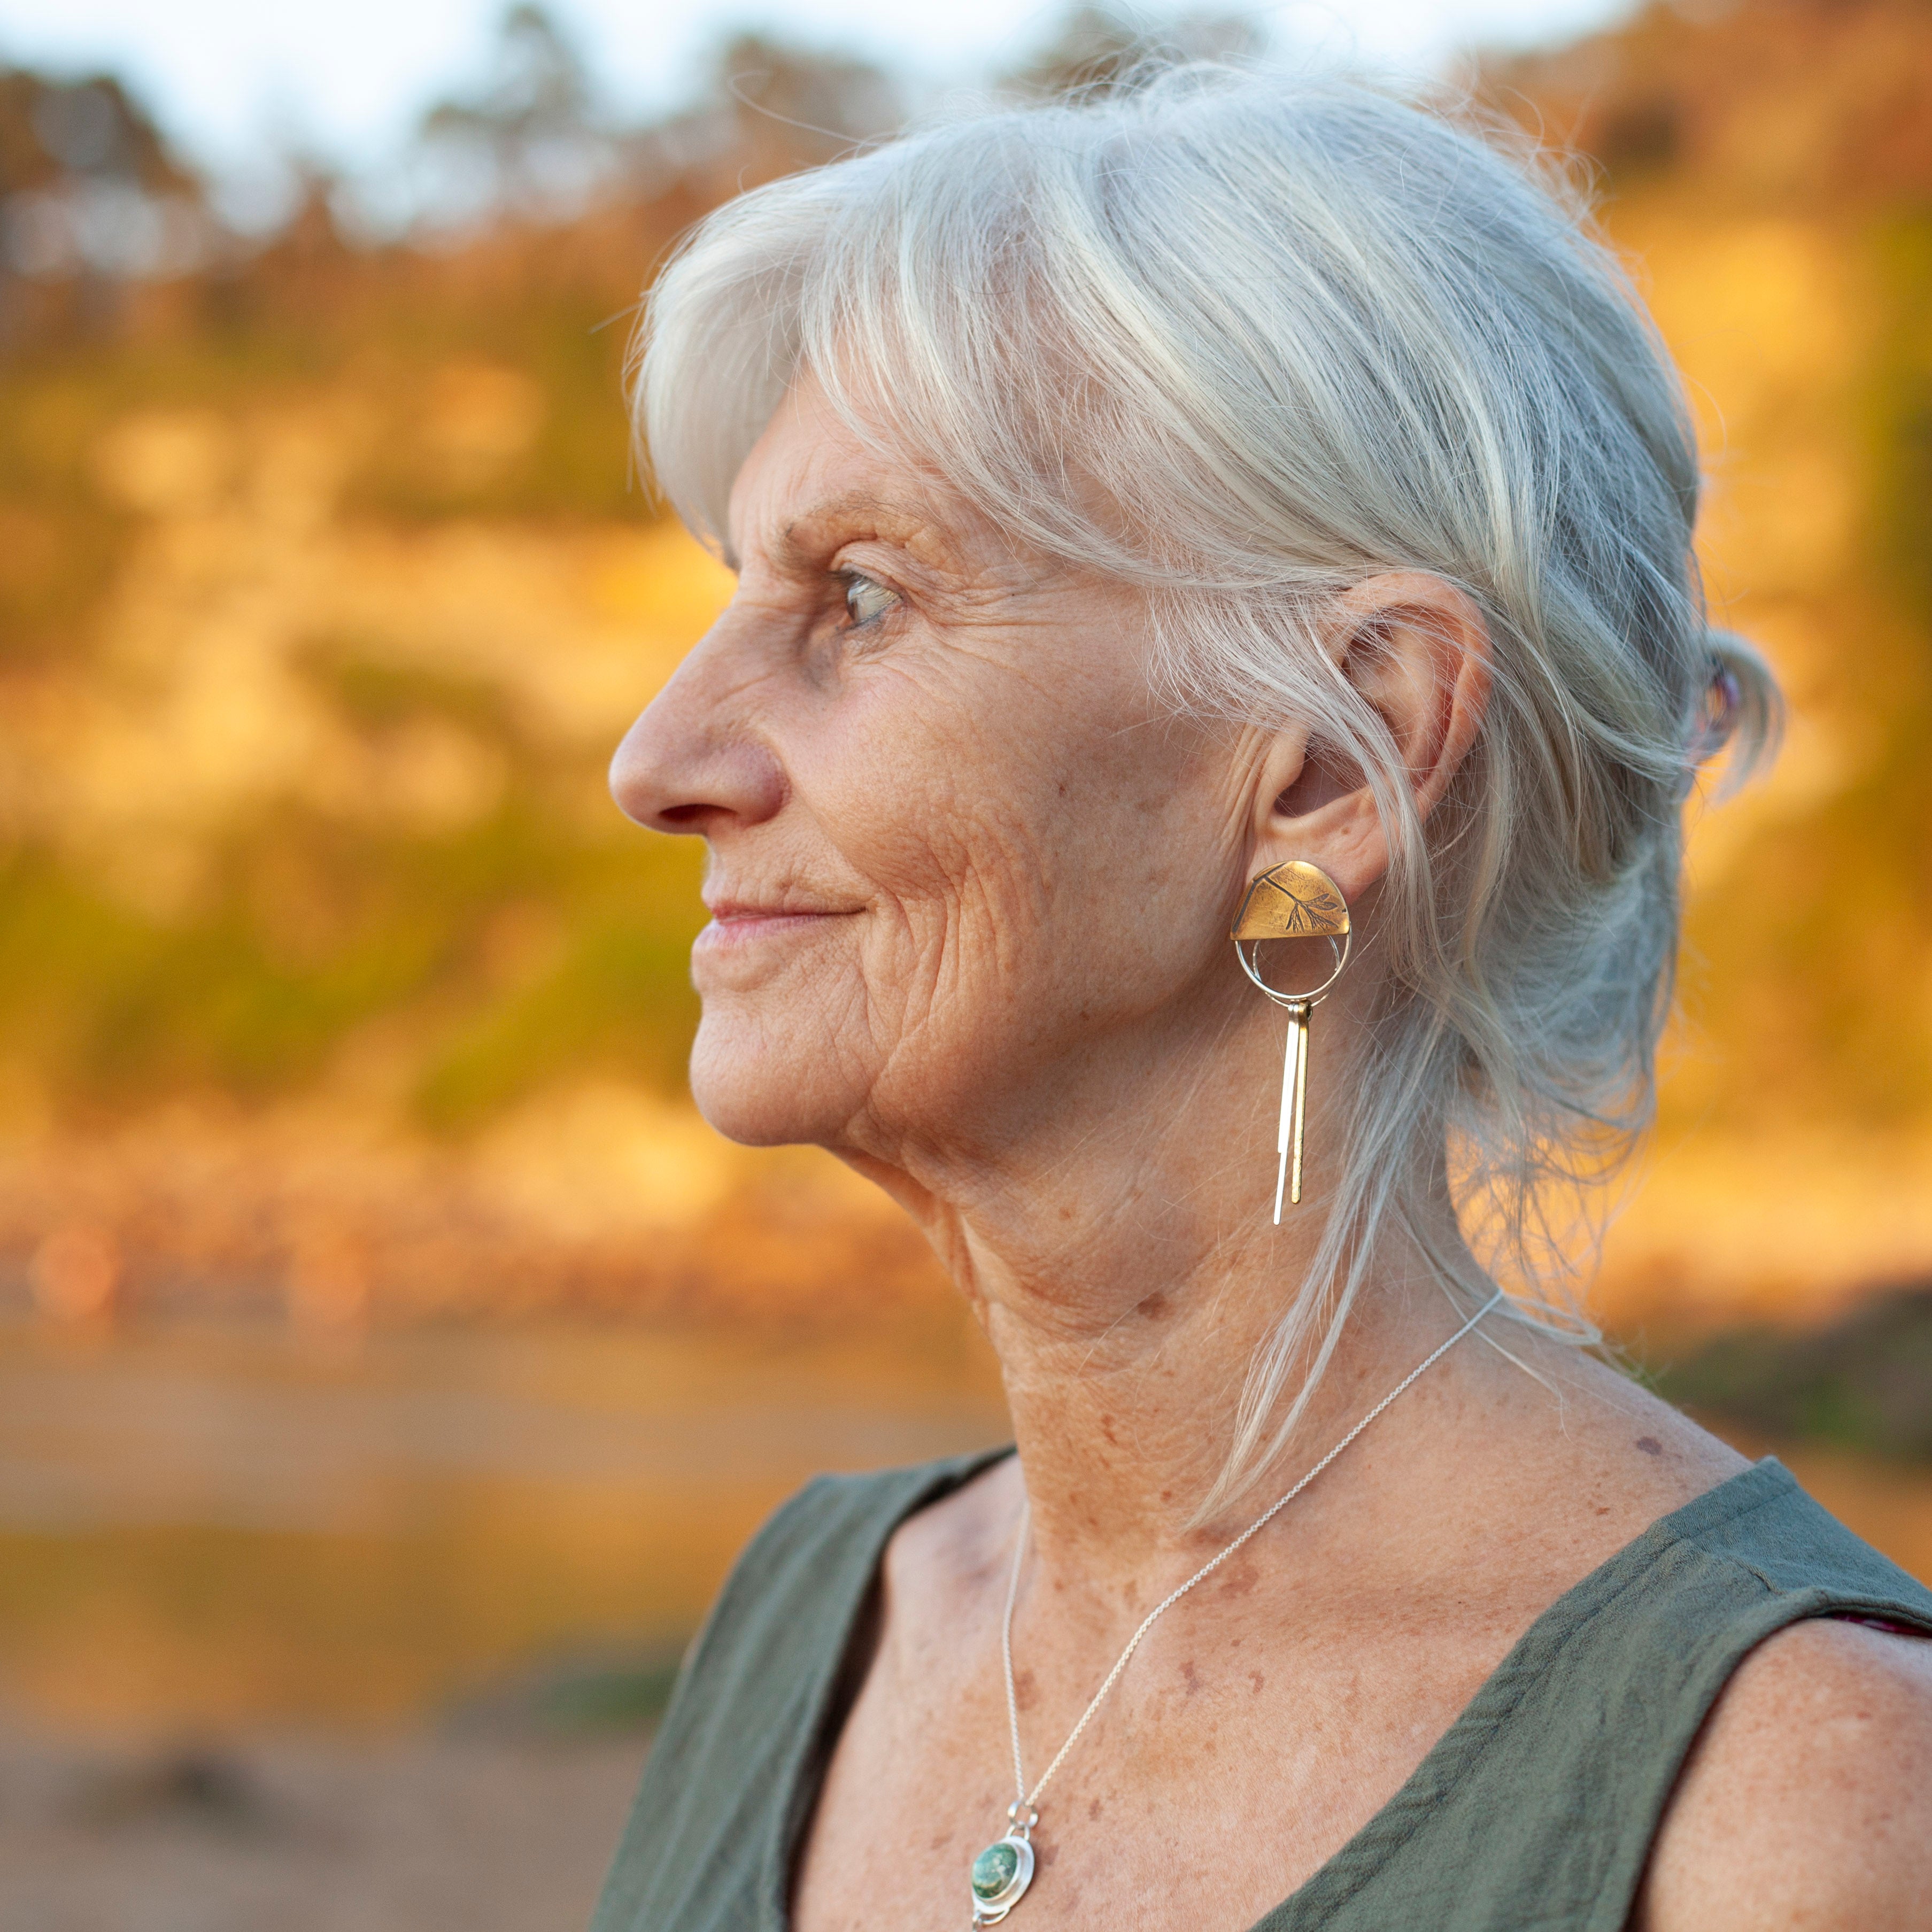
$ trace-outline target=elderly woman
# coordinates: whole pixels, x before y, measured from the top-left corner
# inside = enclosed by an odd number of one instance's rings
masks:
[[[1734,772],[1765,749],[1777,699],[1757,657],[1706,624],[1690,553],[1699,476],[1680,388],[1629,284],[1557,179],[1509,146],[1365,88],[1187,69],[1124,94],[966,120],[746,196],[706,221],[656,288],[638,390],[661,483],[739,575],[735,600],[624,741],[614,785],[631,817],[709,846],[692,1086],[706,1118],[741,1142],[818,1144],[886,1188],[929,1235],[999,1354],[1018,1450],[808,1487],[753,1543],[689,1658],[600,1911],[600,1932],[890,1932],[954,1924],[1226,1930],[1932,1925],[1932,1596],[1812,1505],[1774,1461],[1751,1464],[1586,1353],[1551,1285],[1573,1206],[1646,1124],[1677,935],[1682,806],[1697,764],[1729,736]]]

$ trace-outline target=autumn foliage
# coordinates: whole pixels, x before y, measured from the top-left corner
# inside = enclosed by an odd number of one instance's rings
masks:
[[[0,80],[0,1274],[52,1311],[269,1301],[313,1324],[586,1304],[614,1311],[854,1311],[933,1287],[914,1239],[827,1162],[725,1148],[681,1099],[696,856],[626,826],[602,789],[614,740],[727,594],[723,573],[656,512],[629,454],[620,388],[631,305],[680,231],[730,193],[890,130],[904,109],[890,76],[744,40],[700,99],[651,128],[610,124],[541,14],[514,12],[496,80],[425,117],[409,221],[373,238],[340,183],[312,175],[268,237],[232,234],[134,100],[112,81]],[[1706,564],[1718,611],[1772,652],[1796,700],[1789,753],[1768,788],[1698,827],[1686,1006],[1666,1092],[1666,1160],[1612,1255],[1611,1288],[1629,1310],[1825,1294],[1932,1265],[1932,16],[1906,1],[1750,0],[1726,10],[1652,8],[1616,32],[1480,70],[1486,96],[1594,159],[1605,211],[1695,386],[1713,476]],[[1102,16],[1080,15],[1025,86],[1106,76],[1127,44]]]

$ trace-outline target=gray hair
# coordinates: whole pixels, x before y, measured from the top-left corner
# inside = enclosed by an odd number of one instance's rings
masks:
[[[1354,82],[1192,66],[1094,98],[964,118],[742,196],[704,222],[656,284],[639,340],[635,411],[660,485],[700,536],[721,539],[732,478],[792,381],[808,368],[860,434],[888,435],[1022,540],[1145,588],[1164,686],[1191,712],[1275,729],[1292,719],[1365,773],[1391,839],[1392,864],[1374,934],[1386,969],[1370,1052],[1344,1129],[1348,1152],[1315,1261],[1252,1367],[1228,1461],[1202,1514],[1244,1490],[1288,1439],[1383,1240],[1406,1229],[1453,1303],[1490,1290],[1428,1234],[1444,1178],[1483,1267],[1515,1290],[1512,1312],[1586,1342],[1598,1339],[1574,1302],[1577,1218],[1648,1127],[1678,942],[1682,806],[1700,761],[1731,738],[1733,779],[1769,756],[1780,715],[1776,685],[1752,648],[1708,626],[1690,548],[1700,484],[1694,429],[1669,356],[1570,176],[1510,132]],[[1391,568],[1431,572],[1473,598],[1489,626],[1492,692],[1477,744],[1425,829],[1388,730],[1315,640],[1336,595]]]

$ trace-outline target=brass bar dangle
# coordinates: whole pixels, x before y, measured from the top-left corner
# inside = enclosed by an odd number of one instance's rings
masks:
[[[1346,964],[1352,940],[1350,911],[1337,886],[1319,868],[1305,861],[1288,861],[1252,879],[1231,932],[1238,961],[1250,980],[1288,1015],[1277,1143],[1278,1166],[1273,1220],[1281,1222],[1284,1192],[1291,1204],[1300,1204],[1310,1021],[1313,1006],[1331,988]],[[1333,950],[1334,967],[1325,980],[1304,992],[1289,992],[1271,986],[1258,970],[1258,947],[1264,940],[1324,938]]]
[[[1298,1205],[1300,1201],[1303,1134],[1306,1099],[1306,1083],[1311,1006],[1304,1001],[1288,1003],[1288,1022],[1277,1147],[1279,1159],[1274,1217],[1276,1226],[1281,1222],[1284,1184],[1288,1186],[1289,1202]]]

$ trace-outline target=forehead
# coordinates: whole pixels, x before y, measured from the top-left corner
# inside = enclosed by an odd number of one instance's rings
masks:
[[[937,476],[893,452],[888,439],[860,436],[833,407],[816,381],[807,376],[793,386],[741,466],[730,494],[727,562],[736,569],[757,559],[787,566],[818,562],[842,544],[869,536],[932,554],[935,562],[955,559],[994,539],[992,526]]]

